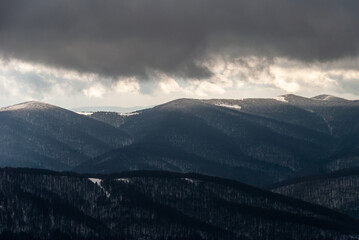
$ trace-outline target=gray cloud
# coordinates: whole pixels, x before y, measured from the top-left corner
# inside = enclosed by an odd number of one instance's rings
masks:
[[[211,56],[224,55],[233,57],[256,56],[269,58],[282,57],[307,62],[317,61],[325,62],[347,57],[358,56],[359,46],[359,0],[303,0],[299,1],[281,0],[268,1],[260,0],[147,0],[48,0],[1,0],[0,5],[0,52],[3,58],[13,58],[76,70],[80,72],[92,72],[108,77],[135,76],[141,79],[149,79],[152,71],[158,71],[181,78],[207,78],[213,74],[204,64]]]

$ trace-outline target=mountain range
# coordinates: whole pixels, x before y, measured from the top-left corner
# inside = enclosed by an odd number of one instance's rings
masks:
[[[136,112],[129,115],[122,115],[111,113],[95,113],[88,116],[112,125],[130,134],[134,139],[133,144],[121,150],[110,152],[91,160],[81,166],[76,170],[93,171],[105,173],[128,169],[157,169],[180,171],[193,171],[231,178],[257,185],[262,185],[297,176],[303,176],[317,173],[333,171],[358,165],[359,127],[359,101],[352,101],[325,95],[309,98],[305,98],[293,95],[286,95],[273,99],[254,99],[232,100],[219,99],[211,100],[180,99],[149,109]],[[132,163],[132,168],[130,168],[126,160]],[[181,153],[181,160],[177,159]]]
[[[125,114],[110,112],[96,112],[85,116],[54,106],[37,102],[29,102],[0,109],[0,137],[2,143],[0,147],[0,166],[44,168],[54,170],[71,170],[80,172],[111,173],[132,170],[160,170],[182,172],[195,172],[234,179],[253,185],[263,186],[290,178],[328,172],[359,165],[358,149],[359,140],[359,101],[345,99],[324,95],[308,98],[292,95],[285,95],[270,99],[242,99],[238,100],[220,99],[205,100],[187,99],[180,99],[147,109]]]

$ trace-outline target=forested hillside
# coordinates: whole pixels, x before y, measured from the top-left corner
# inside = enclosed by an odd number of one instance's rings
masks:
[[[359,235],[358,220],[320,206],[289,198],[246,185],[235,181],[195,174],[185,174],[162,172],[131,172],[113,175],[100,175],[94,176],[69,173],[60,173],[31,169],[7,169],[0,169],[0,237],[11,239],[172,239],[357,239]]]
[[[354,168],[326,174],[314,176],[310,176],[302,178],[289,180],[275,184],[269,188],[278,193],[295,198],[301,199],[305,201],[321,205],[350,215],[359,219],[359,168]]]
[[[138,111],[127,115],[101,112],[90,115],[90,117],[110,124],[130,134],[134,140],[134,144],[128,147],[99,156],[75,168],[76,171],[108,173],[130,169],[148,169],[176,171],[184,172],[191,171],[231,178],[257,185],[266,185],[296,176],[303,176],[356,166],[359,164],[357,149],[359,142],[358,134],[359,130],[359,102],[342,99],[327,95],[323,95],[312,98],[308,98],[292,95],[285,95],[272,99],[217,99],[209,100],[179,99],[150,109]]]

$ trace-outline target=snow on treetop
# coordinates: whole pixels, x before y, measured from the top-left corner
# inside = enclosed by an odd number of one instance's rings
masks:
[[[121,116],[132,116],[137,115],[140,113],[138,112],[131,112],[129,113],[117,113]]]

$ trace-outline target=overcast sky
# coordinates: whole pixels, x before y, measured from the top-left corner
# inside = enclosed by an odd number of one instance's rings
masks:
[[[288,93],[310,96],[326,93],[359,100],[359,0],[353,0],[219,0],[36,0],[0,0],[0,106],[31,100],[43,101],[69,108],[83,106],[143,106],[157,104],[181,97],[196,98],[225,98],[270,97]]]

